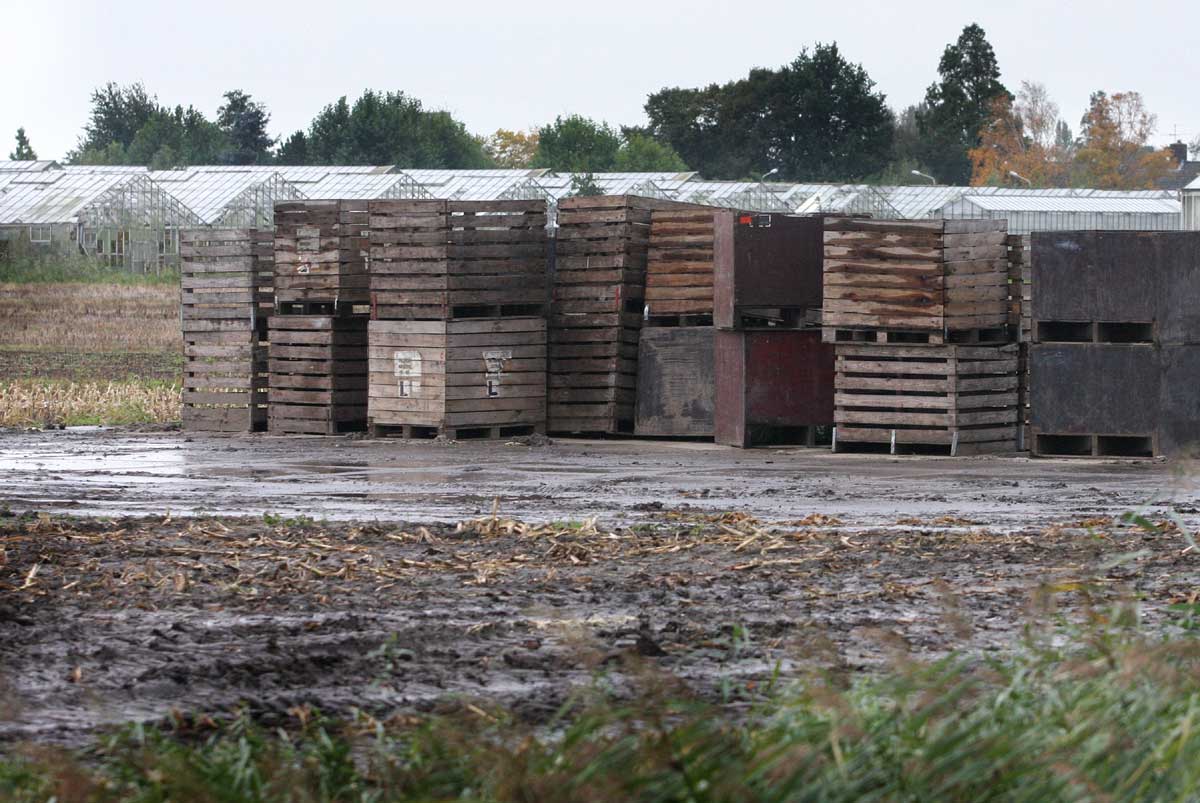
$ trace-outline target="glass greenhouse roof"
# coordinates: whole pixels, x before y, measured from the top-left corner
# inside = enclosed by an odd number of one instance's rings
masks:
[[[109,190],[133,179],[133,174],[113,172],[84,172],[54,170],[37,173],[18,173],[6,182],[0,184],[0,224],[33,224],[38,225],[74,223],[81,210]]]

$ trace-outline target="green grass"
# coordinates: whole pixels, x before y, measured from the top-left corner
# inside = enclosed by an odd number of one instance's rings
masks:
[[[132,285],[178,285],[180,277],[177,271],[169,271],[159,274],[149,274],[133,273],[124,269],[107,267],[82,254],[57,252],[33,252],[17,254],[6,260],[0,261],[0,283],[78,283]]]
[[[293,730],[266,730],[242,716],[217,727],[204,718],[179,718],[172,733],[131,726],[83,756],[41,752],[11,755],[0,763],[0,796],[11,801],[213,801],[388,801],[431,800],[524,801],[924,801],[1195,800],[1200,793],[1200,645],[1190,629],[1192,610],[1183,611],[1171,638],[1154,637],[1135,625],[1136,608],[1125,606],[1097,612],[1090,627],[1031,632],[1027,641],[1003,661],[955,656],[924,665],[904,661],[875,674],[813,675],[766,688],[732,689],[726,701],[700,701],[678,691],[682,685],[646,670],[640,696],[616,700],[602,694],[603,680],[562,711],[559,721],[536,729],[498,711],[463,704],[461,713],[386,726],[364,716],[334,724],[306,714]],[[724,702],[754,700],[734,716]]]

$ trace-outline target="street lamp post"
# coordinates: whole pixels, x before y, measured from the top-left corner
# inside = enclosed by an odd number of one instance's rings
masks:
[[[912,175],[922,178],[927,179],[931,184],[936,185],[938,183],[936,178],[930,175],[922,173],[921,171],[914,169],[910,171]]]
[[[1012,170],[1008,171],[1009,176],[1025,183],[1027,186],[1032,187],[1032,182],[1028,179],[1022,176],[1016,172]]]

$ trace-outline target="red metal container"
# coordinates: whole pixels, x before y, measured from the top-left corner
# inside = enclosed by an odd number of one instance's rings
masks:
[[[805,310],[822,305],[824,217],[818,216],[803,217],[768,213],[742,213],[723,210],[715,213],[714,234],[714,325],[719,329],[741,329],[745,315],[771,318],[775,317],[792,324],[803,319]]]
[[[744,448],[763,443],[791,443],[812,444],[817,426],[831,426],[834,418],[834,347],[821,342],[820,330],[763,330],[717,331],[715,338],[716,401],[715,406],[715,440],[720,443]]]

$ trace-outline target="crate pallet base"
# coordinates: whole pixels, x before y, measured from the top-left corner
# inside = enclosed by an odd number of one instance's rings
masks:
[[[383,425],[372,422],[369,427],[370,435],[375,438],[396,438],[408,440],[416,440],[441,438],[455,440],[499,440],[518,437],[525,437],[537,434],[545,435],[545,426],[541,424],[514,425],[506,426],[445,428],[413,425]]]
[[[1031,448],[1035,455],[1049,457],[1137,457],[1152,458],[1158,454],[1155,433],[1137,434],[1062,434],[1044,433],[1033,430]]]
[[[713,327],[713,314],[682,314],[676,315],[656,314],[652,312],[645,320],[645,327],[658,328],[701,327]]]
[[[367,417],[367,319],[363,316],[281,315],[270,318],[268,417],[268,431],[277,434],[338,435],[365,430]]]
[[[1004,327],[996,327],[967,329],[948,333],[894,329],[863,329],[823,327],[822,332],[823,341],[827,343],[906,344],[948,345],[956,344],[973,345],[1005,344],[1011,341],[1008,329]]]
[[[215,407],[185,406],[182,411],[182,429],[188,432],[233,433],[262,432],[267,430],[267,409],[265,404],[266,398],[264,393],[262,402],[252,407],[243,406]]]
[[[839,426],[834,428],[832,448],[834,452],[843,453],[857,451],[896,454],[922,454],[933,453],[951,456],[966,456],[984,454],[1010,453],[1017,451],[1017,430],[1014,426],[987,430],[932,431],[871,428],[856,428]],[[985,439],[977,442],[971,438]]]
[[[1018,346],[920,346],[837,344],[836,349],[834,450],[842,451],[854,444],[884,446],[893,453],[901,449],[934,449],[956,455],[1016,451],[1018,443]]]
[[[365,423],[366,407],[343,409],[340,414],[348,416],[347,420],[328,420],[328,418],[305,418],[314,408],[307,405],[288,405],[272,404],[268,422],[268,431],[275,435],[307,435],[334,436],[362,432],[366,429]]]

